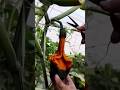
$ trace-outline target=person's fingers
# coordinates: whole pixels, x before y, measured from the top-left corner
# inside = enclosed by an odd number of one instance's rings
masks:
[[[85,26],[78,26],[77,29],[78,32],[85,31]]]
[[[70,83],[70,85],[74,84],[70,76],[68,75],[66,79],[67,79],[69,85]]]
[[[55,84],[59,87],[61,88],[65,86],[63,82],[59,77],[58,75],[55,75]]]

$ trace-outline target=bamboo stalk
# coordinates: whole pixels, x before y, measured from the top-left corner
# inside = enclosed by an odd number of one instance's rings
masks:
[[[48,87],[48,82],[46,70],[45,66],[46,54],[46,35],[49,25],[50,21],[47,13],[45,15],[45,21],[46,21],[43,34],[41,42],[41,46],[43,51],[43,56],[41,60],[42,68],[43,68],[43,72],[45,84],[46,90]]]

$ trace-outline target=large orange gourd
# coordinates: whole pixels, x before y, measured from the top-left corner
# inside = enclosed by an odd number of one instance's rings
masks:
[[[68,72],[69,74],[70,69],[72,66],[72,60],[67,56],[66,55],[64,51],[64,47],[65,43],[66,33],[64,29],[62,28],[60,29],[59,42],[58,49],[53,55],[49,56],[49,60],[51,63],[51,71],[50,72],[51,76],[50,74],[51,78],[54,77],[55,74],[58,74],[62,80],[63,79],[67,76]]]

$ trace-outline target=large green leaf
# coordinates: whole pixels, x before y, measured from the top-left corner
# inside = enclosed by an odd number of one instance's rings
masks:
[[[47,0],[50,2],[54,4],[57,4],[61,6],[73,6],[80,5],[80,4],[79,0]]]
[[[11,64],[12,69],[16,69],[16,58],[17,60],[15,52],[9,37],[8,34],[8,33],[5,28],[3,23],[2,22],[1,20],[0,22],[0,43],[1,41],[0,47],[3,51],[4,52],[9,63],[10,66]]]

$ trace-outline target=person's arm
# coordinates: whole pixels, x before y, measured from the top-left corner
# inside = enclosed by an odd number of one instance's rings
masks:
[[[100,2],[100,6],[105,10],[109,12],[116,13],[120,13],[120,0],[105,0]]]
[[[56,76],[55,74],[55,85],[54,83],[55,90],[77,90],[72,80],[69,75],[67,76],[65,80],[62,81],[57,74]]]
[[[103,9],[111,13],[120,13],[120,0],[88,0],[91,1],[93,3],[98,5]]]

